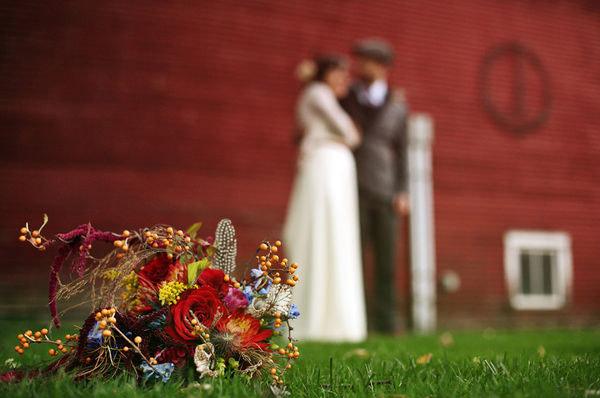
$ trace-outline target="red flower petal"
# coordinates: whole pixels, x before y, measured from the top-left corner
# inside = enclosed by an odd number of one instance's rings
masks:
[[[190,313],[191,311],[199,322],[205,326],[210,328],[214,320],[216,313],[219,312],[225,316],[227,315],[227,310],[219,298],[217,293],[211,286],[202,286],[196,289],[190,290],[184,293],[178,303],[171,308],[171,323],[165,330],[170,336],[176,340],[188,343],[199,339],[194,331],[194,326],[190,323],[193,318]]]
[[[268,346],[268,344],[265,340],[272,336],[273,331],[269,329],[260,329],[260,321],[248,314],[238,312],[229,316],[220,320],[217,325],[217,329],[221,332],[230,334],[234,336],[234,340],[238,346],[237,348],[242,350],[250,348],[258,348],[266,350]]]

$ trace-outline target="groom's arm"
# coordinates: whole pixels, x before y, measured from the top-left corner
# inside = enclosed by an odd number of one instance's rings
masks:
[[[407,142],[408,142],[407,131],[408,108],[407,104],[405,102],[401,103],[403,111],[394,135],[394,146],[396,158],[395,183],[395,187],[394,207],[397,213],[402,214],[407,214],[409,210],[408,185]]]

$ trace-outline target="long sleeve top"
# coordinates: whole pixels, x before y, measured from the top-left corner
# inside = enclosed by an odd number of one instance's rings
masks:
[[[334,142],[341,143],[351,148],[356,147],[360,142],[360,135],[353,121],[340,105],[332,90],[325,83],[315,82],[308,85],[301,95],[297,105],[297,122],[299,127],[304,133],[302,144],[302,152],[309,151],[317,145],[330,142]]]

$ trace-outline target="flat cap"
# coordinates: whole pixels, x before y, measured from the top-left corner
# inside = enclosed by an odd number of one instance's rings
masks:
[[[387,41],[380,39],[373,38],[371,39],[364,39],[355,43],[352,49],[354,55],[370,59],[385,65],[389,65],[393,63],[395,54],[392,46]]]

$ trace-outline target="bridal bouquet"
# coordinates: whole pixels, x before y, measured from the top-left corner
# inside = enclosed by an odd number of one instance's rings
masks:
[[[21,355],[34,344],[47,345],[49,355],[57,358],[48,367],[35,374],[49,374],[61,368],[74,372],[76,378],[109,377],[121,372],[131,372],[142,380],[155,379],[167,382],[175,370],[192,367],[200,378],[239,374],[251,377],[267,373],[275,385],[284,384],[284,373],[300,355],[291,333],[290,320],[299,316],[296,306],[291,303],[292,290],[298,280],[295,274],[297,266],[281,256],[281,241],[260,243],[255,257],[256,265],[238,280],[233,275],[236,268],[236,241],[234,228],[227,218],[219,222],[213,239],[203,239],[196,236],[201,225],[195,224],[185,232],[166,225],[119,233],[100,231],[88,224],[81,225],[72,231],[47,239],[41,233],[48,220],[44,215],[44,224],[36,230],[30,230],[29,224],[22,228],[19,239],[42,251],[56,245],[59,249],[50,270],[49,304],[54,326],[60,327],[59,302],[83,295],[93,310],[74,335],[67,335],[62,339],[53,338],[47,328],[37,331],[27,330],[17,336],[19,343],[14,349]],[[111,244],[111,251],[101,258],[92,257],[91,250],[99,241]],[[61,269],[68,262],[71,266],[70,279],[63,282]],[[280,347],[272,340],[273,336],[282,335],[286,329],[286,341]],[[32,375],[13,372],[2,379],[17,379]]]

